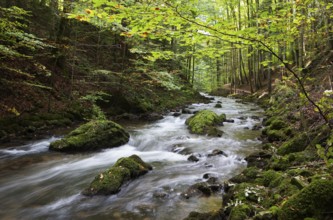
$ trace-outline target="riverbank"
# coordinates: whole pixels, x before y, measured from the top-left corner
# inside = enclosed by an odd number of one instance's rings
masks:
[[[0,144],[13,142],[18,139],[37,140],[60,129],[69,129],[92,119],[105,118],[113,120],[142,120],[149,121],[161,118],[161,114],[171,110],[178,109],[191,103],[207,101],[193,88],[186,76],[185,69],[174,60],[161,60],[157,62],[151,62],[144,58],[141,53],[131,52],[134,45],[126,40],[119,30],[104,29],[102,31],[91,23],[66,18],[64,14],[58,14],[47,4],[40,4],[36,2],[29,4],[20,4],[27,12],[21,11],[17,8],[7,11],[17,10],[24,14],[30,14],[5,25],[14,26],[22,22],[22,27],[27,33],[37,35],[35,40],[26,44],[31,50],[19,50],[25,55],[19,56],[5,56],[1,60],[0,70],[2,74],[0,82]]]
[[[23,112],[17,115],[11,114],[2,115],[0,122],[0,143],[5,144],[16,141],[20,139],[24,141],[31,140],[37,140],[54,133],[59,134],[63,133],[62,130],[66,131],[77,127],[79,124],[91,119],[101,117],[106,117],[118,122],[135,121],[153,121],[162,118],[162,115],[171,110],[175,111],[179,111],[185,106],[191,103],[200,102],[208,102],[209,100],[201,95],[185,82],[183,82],[179,76],[166,74],[171,78],[166,79],[161,78],[153,84],[147,82],[147,78],[151,76],[151,80],[156,77],[156,73],[147,73],[143,74],[136,74],[135,79],[129,75],[124,76],[122,80],[129,81],[118,90],[111,90],[108,84],[92,84],[78,89],[79,93],[76,101],[72,101],[68,98],[64,98],[59,101],[52,101],[50,110],[47,109],[48,102],[44,100],[40,100],[41,107],[27,112]],[[39,99],[38,96],[32,96],[31,99],[34,103]],[[16,99],[12,98],[12,103],[20,103],[20,99]],[[58,106],[61,101],[61,107]],[[44,95],[48,94],[44,91]],[[89,97],[86,99],[81,97]]]
[[[251,219],[260,220],[277,219],[281,220],[304,219],[332,219],[333,191],[333,178],[331,156],[331,142],[332,132],[328,125],[305,99],[298,96],[297,90],[292,85],[292,81],[287,80],[276,83],[274,91],[270,97],[266,96],[259,98],[260,94],[249,95],[244,98],[244,94],[238,97],[244,101],[257,102],[266,109],[265,113],[266,117],[263,123],[264,128],[261,135],[262,143],[261,151],[253,154],[244,159],[247,161],[247,167],[243,172],[224,183],[223,205],[220,210],[210,213],[192,213],[185,219],[219,219],[238,220]],[[316,102],[322,103],[320,107],[325,108],[322,99],[326,97],[321,95],[324,90],[311,90],[311,97],[315,97]]]

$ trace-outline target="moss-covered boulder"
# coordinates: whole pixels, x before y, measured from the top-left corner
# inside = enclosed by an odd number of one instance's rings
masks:
[[[260,169],[254,166],[252,167],[248,167],[241,173],[236,176],[233,177],[229,180],[233,183],[251,182],[255,180],[256,179],[258,174],[260,170]]]
[[[188,127],[191,133],[198,134],[206,134],[210,136],[222,136],[222,132],[215,126],[222,125],[223,125],[223,123],[226,118],[225,114],[218,115],[214,112],[209,110],[201,110],[186,120],[186,124]]]
[[[236,206],[233,208],[232,209],[230,215],[228,219],[233,220],[242,220],[247,219],[251,216],[253,215],[253,211],[251,207],[249,205],[245,204],[241,204],[237,206]]]
[[[304,219],[308,217],[312,217],[318,219],[325,219],[325,214],[332,213],[333,201],[333,180],[323,179],[319,180],[313,181],[310,185],[306,187],[297,194],[292,197],[284,203],[278,215],[279,219],[289,220],[300,219]]]
[[[286,177],[284,177],[283,178],[282,173],[272,170],[269,170],[262,172],[258,178],[256,180],[257,183],[266,187],[270,187],[272,188],[276,187],[280,184],[282,179]]]
[[[268,129],[266,133],[267,134],[267,138],[269,142],[280,141],[286,140],[287,138],[286,134],[282,131],[284,130],[274,130]]]
[[[78,152],[95,150],[99,149],[116,147],[124,144],[129,141],[129,134],[119,125],[111,121],[105,120],[94,120],[82,125],[70,133],[62,139],[51,143],[49,147],[50,151],[51,150],[66,152]]]
[[[305,150],[305,149],[310,142],[311,140],[305,133],[301,133],[303,134],[298,135],[287,141],[282,144],[278,149],[277,153],[281,155],[285,155],[290,153],[299,152]]]
[[[83,195],[91,196],[96,195],[109,195],[118,193],[120,190],[122,185],[129,180],[134,179],[146,173],[153,168],[150,165],[144,162],[141,158],[136,155],[132,155],[132,156],[124,158],[120,158],[111,168],[97,175],[91,183],[89,187],[82,192]]]
[[[214,211],[206,213],[201,213],[193,211],[184,219],[182,220],[219,220],[224,219],[226,218],[224,214],[221,210],[217,210],[219,211]]]

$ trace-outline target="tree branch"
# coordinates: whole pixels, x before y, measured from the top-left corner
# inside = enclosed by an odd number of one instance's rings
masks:
[[[331,124],[326,116],[322,110],[311,98],[307,92],[303,83],[300,78],[295,71],[293,71],[287,62],[286,62],[279,56],[266,44],[262,41],[254,38],[241,36],[239,35],[227,33],[218,30],[214,28],[198,22],[192,19],[188,18],[184,16],[178,11],[177,7],[172,6],[170,3],[165,2],[165,4],[172,8],[177,15],[182,19],[188,22],[212,31],[221,35],[227,36],[229,37],[233,37],[244,40],[258,43],[264,47],[270,53],[281,62],[288,71],[293,75],[297,82],[299,86],[301,91],[305,96],[308,101],[316,108],[321,116],[327,124],[331,130],[333,128]]]

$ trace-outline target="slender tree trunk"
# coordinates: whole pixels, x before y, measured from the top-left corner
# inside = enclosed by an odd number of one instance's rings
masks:
[[[192,87],[194,85],[195,71],[195,56],[192,56],[192,82],[191,80]]]
[[[304,68],[304,40],[305,26],[305,22],[303,18],[302,20],[299,28],[300,30],[298,44],[298,49],[299,53],[298,60],[298,67],[300,68]],[[303,5],[301,5],[300,14],[301,12],[302,16],[306,16],[305,14],[305,10]],[[299,4],[301,4],[300,2]]]
[[[220,58],[217,58],[216,61],[216,74],[217,88],[221,88],[222,87],[221,78],[221,73],[222,75],[221,70],[221,63]]]
[[[244,84],[242,70],[242,50],[240,47],[238,53],[239,56],[238,57],[239,66],[238,64],[239,68],[239,76],[240,84]],[[240,32],[242,24],[241,21],[241,0],[238,0],[238,29]],[[241,42],[238,43],[241,44]]]

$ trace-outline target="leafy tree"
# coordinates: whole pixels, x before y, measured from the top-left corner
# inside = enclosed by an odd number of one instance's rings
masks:
[[[47,47],[51,47],[51,45],[44,43],[42,39],[39,38],[32,34],[27,33],[25,30],[27,28],[28,20],[25,18],[30,15],[30,13],[20,8],[14,6],[10,8],[4,8],[0,7],[0,60],[5,61],[17,59],[32,59],[34,56],[36,51],[43,49]],[[10,67],[6,65],[6,62],[2,62],[0,67],[8,71],[13,72],[33,78],[31,74],[23,72],[22,70]],[[51,73],[40,62],[35,62],[35,67],[45,74],[50,75]]]

